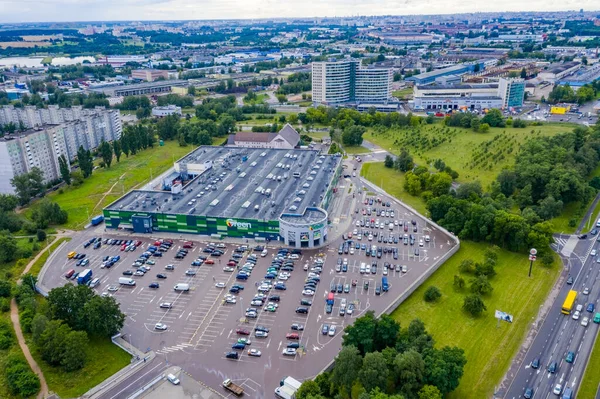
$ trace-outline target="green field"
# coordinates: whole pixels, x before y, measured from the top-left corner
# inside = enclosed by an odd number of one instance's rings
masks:
[[[412,98],[413,92],[413,88],[409,87],[407,87],[400,90],[396,90],[392,92],[392,96],[397,98],[402,99]]]
[[[74,372],[65,372],[62,368],[49,366],[41,357],[40,353],[32,342],[30,334],[26,338],[33,357],[41,368],[47,382],[50,391],[53,391],[63,399],[79,397],[90,389],[97,385],[124,367],[130,364],[131,355],[121,349],[115,345],[108,339],[103,339],[91,338],[86,348],[87,358],[85,368]]]
[[[420,213],[427,216],[426,206],[425,201],[420,197],[416,197],[409,194],[403,188],[405,178],[403,173],[393,169],[387,168],[384,166],[383,162],[377,162],[373,163],[363,163],[360,174],[365,178],[374,184],[384,189],[384,190],[404,203],[412,207]]]
[[[442,159],[446,164],[459,173],[458,182],[463,182],[479,180],[484,188],[488,187],[502,169],[513,165],[515,156],[518,152],[520,145],[530,138],[551,136],[572,130],[575,125],[563,124],[554,124],[518,129],[510,127],[502,128],[491,128],[489,133],[477,133],[465,128],[445,127],[441,123],[413,128],[393,128],[380,131],[370,128],[363,138],[395,154],[399,154],[402,148],[406,148],[413,156],[417,164],[429,164],[438,159]]]
[[[110,169],[98,168],[79,188],[69,187],[52,193],[47,196],[58,204],[69,213],[69,221],[62,227],[70,229],[81,229],[88,223],[90,218],[101,213],[102,208],[119,196],[133,188],[138,187],[149,181],[151,177],[155,178],[172,166],[174,161],[193,150],[193,146],[180,147],[177,142],[165,142],[164,146],[156,146],[133,155],[128,158],[123,155],[119,164],[114,160]],[[35,202],[26,212],[30,213],[35,206]]]
[[[459,387],[448,398],[489,398],[510,364],[529,328],[530,324],[553,285],[560,272],[559,262],[557,257],[552,268],[535,267],[532,279],[527,277],[529,262],[526,255],[500,250],[496,270],[498,274],[490,281],[494,289],[492,294],[484,299],[488,311],[480,318],[474,319],[461,310],[463,299],[468,289],[458,292],[453,288],[453,276],[459,274],[458,266],[465,258],[482,262],[484,252],[490,245],[466,241],[462,241],[460,250],[449,260],[392,313],[393,317],[405,327],[413,318],[421,318],[436,341],[436,346],[455,345],[464,349],[467,361]],[[442,297],[439,302],[434,304],[426,303],[423,299],[424,291],[431,286],[436,286],[442,291]],[[493,313],[497,309],[510,313],[514,316],[513,324],[503,323],[498,327]],[[464,275],[467,285],[469,278]]]
[[[244,104],[249,105],[263,104],[268,98],[268,95],[264,93],[260,93],[259,95],[257,92],[257,96],[255,100],[247,101],[246,101],[245,97],[243,100]]]
[[[362,146],[344,146],[343,148],[346,153],[349,154],[361,154],[368,153],[371,151],[367,148]]]
[[[581,384],[577,392],[577,398],[594,398],[600,385],[600,340],[596,339],[594,347],[589,359]]]

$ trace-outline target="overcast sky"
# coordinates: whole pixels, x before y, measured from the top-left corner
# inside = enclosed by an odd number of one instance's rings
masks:
[[[440,14],[491,11],[522,11],[526,10],[539,11],[577,10],[581,8],[588,10],[598,9],[598,0],[516,0],[494,1],[468,0],[301,0],[0,0],[0,22],[67,21],[153,20],[206,19],[243,19],[254,18],[374,15]]]

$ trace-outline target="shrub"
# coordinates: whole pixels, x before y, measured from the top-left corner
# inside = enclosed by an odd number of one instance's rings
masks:
[[[435,302],[440,299],[442,294],[438,287],[434,286],[431,286],[425,291],[424,296],[424,300],[427,302]]]
[[[474,261],[469,259],[464,259],[459,266],[459,270],[461,273],[465,273],[472,274],[475,272],[476,268]]]
[[[36,374],[32,372],[24,358],[22,356],[13,354],[7,357],[5,364],[5,371],[7,383],[11,393],[18,396],[25,397],[29,397],[37,394],[40,389],[40,381]]]
[[[6,312],[10,310],[10,299],[8,298],[0,298],[0,312]]]
[[[0,320],[0,349],[8,349],[12,345],[14,338],[12,328],[8,321],[4,320]]]
[[[487,309],[481,297],[477,294],[473,294],[465,297],[463,305],[463,309],[470,314],[475,317],[477,317]]]

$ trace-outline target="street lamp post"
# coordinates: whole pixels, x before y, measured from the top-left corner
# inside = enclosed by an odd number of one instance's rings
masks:
[[[536,259],[537,250],[535,248],[531,248],[529,257],[530,263],[529,273],[528,277],[531,277],[533,263]]]

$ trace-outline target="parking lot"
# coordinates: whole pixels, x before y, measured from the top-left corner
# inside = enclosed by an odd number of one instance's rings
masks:
[[[72,268],[77,272],[89,267],[100,284],[94,288],[99,294],[115,296],[127,318],[123,333],[128,341],[142,350],[153,350],[170,364],[179,365],[194,377],[221,392],[221,382],[229,377],[243,386],[251,397],[269,396],[282,378],[288,375],[301,380],[315,375],[333,359],[339,350],[344,327],[371,309],[378,315],[393,302],[438,259],[455,245],[453,240],[398,203],[377,202],[377,197],[363,194],[347,217],[352,217],[352,226],[341,238],[318,250],[303,250],[298,254],[278,252],[282,248],[267,244],[265,257],[258,243],[248,243],[248,249],[240,248],[240,244],[213,242],[212,249],[224,252],[219,257],[210,254],[208,239],[198,241],[196,235],[184,259],[176,259],[175,255],[185,246],[185,240],[174,237],[120,235],[108,234],[101,227],[81,233],[49,258],[50,265],[43,278],[43,285],[49,288],[76,281],[65,279],[64,275]],[[152,246],[160,247],[160,239],[172,240],[173,245],[159,256],[149,256],[143,265],[150,270],[140,275],[123,275],[124,271],[136,272],[135,261]],[[75,266],[77,261],[66,257],[72,251],[86,254],[89,266]],[[124,245],[105,243],[106,239],[131,240],[134,250],[120,250]],[[251,341],[243,350],[231,348],[241,337]],[[267,279],[267,269],[273,265],[276,258],[282,258],[278,269]],[[96,236],[103,242],[100,248],[83,246]],[[101,268],[107,257],[121,257],[109,268]],[[261,289],[266,297],[262,305],[252,304]],[[247,263],[248,276],[246,280],[235,279]],[[132,279],[137,283],[133,286],[119,284],[119,278]],[[189,291],[175,291],[174,286],[181,284],[189,284]],[[244,287],[236,293],[229,293],[235,284]],[[308,308],[308,313],[296,313],[298,307]],[[382,285],[382,276],[387,279],[387,293]],[[333,295],[333,306],[326,304],[329,295]],[[285,290],[274,288],[279,283],[285,285]],[[226,358],[235,351],[237,359]],[[287,334],[299,334],[291,339],[286,338]],[[257,337],[257,330],[268,332]],[[150,288],[151,283],[158,283],[158,288]],[[281,274],[289,268],[289,277]],[[288,346],[296,346],[284,354]]]

